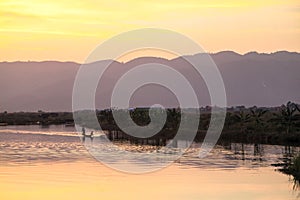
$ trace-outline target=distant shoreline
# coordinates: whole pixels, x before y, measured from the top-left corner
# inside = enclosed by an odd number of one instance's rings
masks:
[[[219,142],[225,141],[250,143],[272,144],[283,145],[291,145],[300,146],[300,116],[299,105],[289,102],[281,107],[269,108],[259,108],[255,107],[247,108],[243,106],[228,109],[222,133],[219,139]],[[167,120],[162,130],[155,135],[149,138],[143,139],[131,136],[123,132],[116,124],[112,115],[112,109],[101,110],[97,110],[96,114],[99,124],[92,124],[90,118],[95,116],[95,112],[91,111],[81,111],[81,118],[75,120],[77,125],[91,129],[98,129],[100,124],[102,130],[107,131],[108,138],[112,140],[129,140],[135,143],[147,144],[147,140],[156,140],[156,144],[162,144],[167,140],[172,139],[176,135],[181,118],[180,108],[169,108],[167,111]],[[4,127],[7,125],[38,125],[46,127],[50,125],[57,125],[74,126],[75,124],[73,117],[73,113],[69,112],[28,112],[8,113],[6,112],[0,113],[0,126]],[[200,142],[204,139],[211,117],[210,111],[211,107],[200,108],[200,121],[195,139],[195,141]],[[136,124],[143,126],[150,123],[149,112],[149,108],[136,108],[130,110],[131,117]],[[190,130],[186,130],[187,135]],[[159,107],[156,111],[160,112]]]

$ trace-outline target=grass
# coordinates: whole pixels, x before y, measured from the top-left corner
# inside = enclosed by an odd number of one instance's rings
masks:
[[[300,189],[300,154],[298,154],[289,162],[282,163],[277,166],[282,166],[282,167],[279,171],[285,174],[289,175],[293,177],[293,181],[294,185],[293,187],[295,190]],[[276,166],[275,164],[274,166]]]

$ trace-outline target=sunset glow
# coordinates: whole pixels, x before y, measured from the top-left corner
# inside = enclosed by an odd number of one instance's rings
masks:
[[[68,60],[82,62],[99,43],[117,34],[134,29],[150,27],[170,29],[186,35],[198,42],[207,52],[215,52],[225,50],[231,50],[243,53],[250,51],[267,52],[273,52],[279,50],[300,51],[300,29],[299,25],[300,17],[300,2],[295,0],[269,0],[265,1],[253,0],[240,1],[236,0],[225,1],[221,0],[215,0],[165,1],[139,1],[135,0],[127,1],[96,1],[92,0],[82,1],[67,0],[53,1],[23,0],[19,1],[3,0],[0,3],[0,40],[1,48],[0,61],[31,60]]]

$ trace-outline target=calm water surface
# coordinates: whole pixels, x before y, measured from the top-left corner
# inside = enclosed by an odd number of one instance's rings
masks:
[[[211,153],[204,159],[198,159],[200,144],[195,143],[180,159],[170,166],[159,171],[138,175],[122,173],[109,168],[92,158],[85,148],[73,127],[55,126],[44,128],[37,126],[8,126],[0,128],[0,199],[84,199],[209,199],[295,199],[299,198],[299,190],[293,188],[293,178],[279,172],[277,168],[271,165],[286,162],[294,155],[300,152],[300,148],[270,145],[248,144],[227,144],[217,145]],[[156,147],[131,145],[126,143],[119,143],[120,147],[129,151],[138,152],[149,152],[154,151]],[[97,131],[94,141],[101,139],[103,133]],[[185,141],[178,141],[178,148],[185,145]],[[92,145],[92,141],[88,140],[84,141]]]

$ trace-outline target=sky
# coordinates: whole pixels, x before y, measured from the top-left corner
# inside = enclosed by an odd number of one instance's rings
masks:
[[[109,0],[104,1],[98,0],[61,0],[57,1],[49,0],[0,0],[0,61],[15,61],[20,60],[25,61],[30,60],[35,61],[52,60],[84,62],[90,52],[102,42],[120,33],[136,29],[148,27],[169,29],[188,36],[202,46],[206,52],[217,52],[227,50],[235,51],[242,54],[251,51],[266,52],[266,53],[284,50],[300,52],[300,0],[294,0],[199,0],[187,0],[183,1],[173,0],[154,0],[150,1],[130,0]]]

